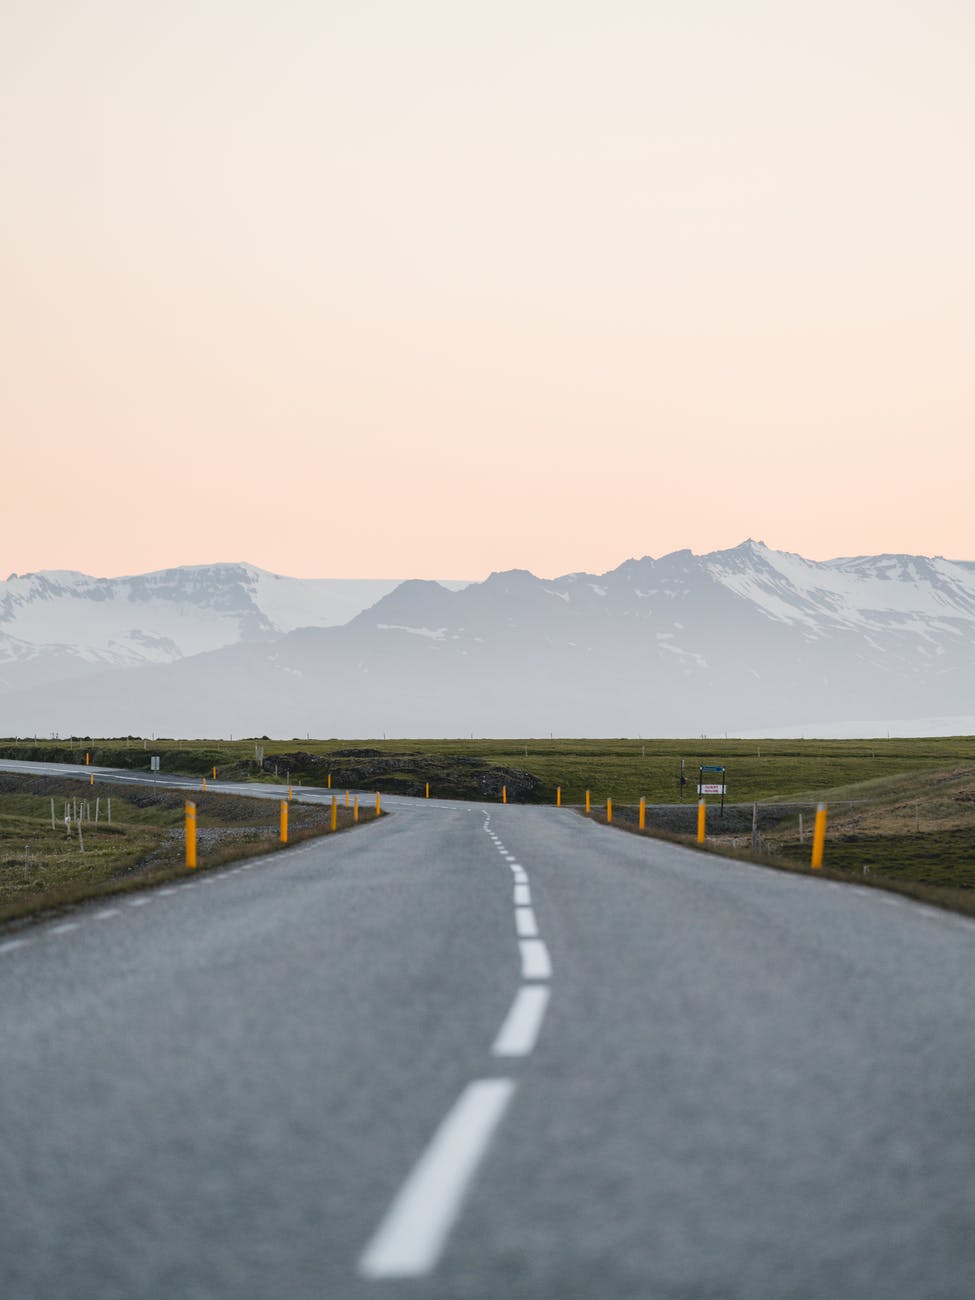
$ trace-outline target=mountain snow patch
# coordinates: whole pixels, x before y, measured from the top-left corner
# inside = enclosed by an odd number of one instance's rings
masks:
[[[399,631],[436,640],[445,640],[447,633],[447,628],[443,627],[435,629],[394,624],[377,623],[376,627],[380,630],[392,630]]]

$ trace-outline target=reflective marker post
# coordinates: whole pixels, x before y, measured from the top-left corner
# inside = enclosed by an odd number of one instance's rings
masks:
[[[823,863],[827,816],[827,805],[823,803],[818,803],[815,820],[811,860],[811,867],[815,869],[821,868]]]
[[[190,869],[197,868],[197,839],[196,806],[194,802],[186,801],[184,805],[185,823],[185,866]]]

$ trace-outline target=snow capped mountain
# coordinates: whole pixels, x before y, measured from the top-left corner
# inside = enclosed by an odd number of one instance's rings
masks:
[[[727,588],[748,599],[771,618],[788,623],[805,624],[814,635],[825,635],[828,628],[885,627],[904,618],[923,620],[956,617],[971,621],[975,616],[975,588],[971,567],[938,559],[899,555],[840,559],[818,563],[790,554],[773,551],[761,544],[749,541],[737,548],[704,557],[708,571]]]
[[[710,735],[807,725],[842,725],[842,720],[924,719],[975,716],[975,563],[890,555],[814,562],[751,542],[700,557],[688,551],[627,561],[607,574],[570,574],[549,580],[515,569],[454,591],[433,581],[400,583],[342,626],[297,626],[296,615],[273,622],[266,599],[215,611],[203,600],[207,616],[253,620],[232,644],[184,655],[164,665],[100,673],[87,679],[83,693],[65,683],[0,696],[0,731],[31,733],[281,734],[365,737],[371,735]]]
[[[245,563],[182,567],[129,577],[95,578],[75,571],[50,571],[11,577],[0,583],[0,691],[67,678],[78,678],[109,667],[131,667],[163,663],[242,642],[266,641],[302,626],[326,627],[344,623],[398,585],[397,580],[309,580],[278,576]]]

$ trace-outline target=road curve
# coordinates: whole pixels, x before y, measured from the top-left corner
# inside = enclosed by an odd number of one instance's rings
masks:
[[[971,1294],[975,1267],[972,1196],[975,1185],[975,925],[885,894],[780,873],[597,827],[564,810],[388,798],[383,822],[120,900],[100,901],[45,924],[0,931],[0,1292],[6,1300],[267,1297],[579,1300],[951,1300]]]

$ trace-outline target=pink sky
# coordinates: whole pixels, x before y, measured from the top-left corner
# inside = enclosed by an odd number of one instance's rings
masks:
[[[629,556],[732,546],[749,535],[813,558],[896,550],[974,559],[975,247],[975,7],[952,2],[696,0],[668,7],[629,0],[416,0],[254,0],[6,0],[0,15],[0,150],[5,196],[0,215],[0,400],[5,488],[0,573],[70,567],[102,575],[237,558],[298,576],[479,576],[516,565],[544,574],[610,568]]]

